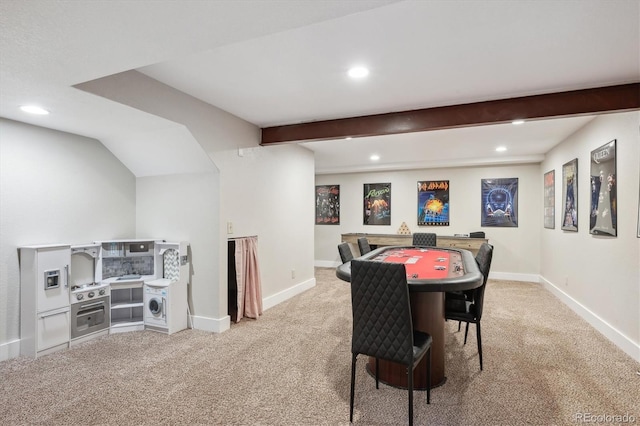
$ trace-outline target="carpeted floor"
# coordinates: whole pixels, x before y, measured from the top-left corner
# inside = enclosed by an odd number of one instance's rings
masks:
[[[0,424],[93,425],[208,425],[336,425],[349,423],[349,395],[351,318],[349,285],[335,278],[334,269],[316,269],[317,287],[265,312],[259,320],[243,320],[221,335],[191,329],[168,336],[150,331],[115,334],[90,341],[70,349],[34,360],[21,357],[0,363]],[[457,323],[446,324],[446,384],[432,391],[432,404],[427,406],[425,392],[415,392],[415,424],[443,425],[565,425],[585,422],[614,424],[625,415],[640,423],[640,380],[638,363],[630,358],[537,284],[490,280],[486,293],[483,327],[484,371],[479,372],[475,328],[470,328],[468,345],[462,345],[464,330],[457,333]],[[407,392],[383,385],[376,391],[374,380],[366,373],[364,356],[358,363],[354,423],[365,425],[407,424]]]

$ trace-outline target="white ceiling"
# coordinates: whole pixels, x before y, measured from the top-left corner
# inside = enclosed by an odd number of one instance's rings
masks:
[[[171,1],[167,0],[95,1],[1,0],[0,9],[0,116],[99,139],[138,176],[153,173],[141,167],[139,157],[156,135],[176,134],[185,139],[181,125],[73,88],[76,84],[133,69],[262,127],[587,88],[640,81],[640,0],[492,1],[366,1],[321,0]],[[589,121],[591,116],[529,122],[521,126],[500,125],[360,139],[302,143],[315,152],[317,173],[540,161],[545,152]],[[27,103],[39,103],[53,112],[45,117],[27,117],[17,107]],[[351,81],[345,74],[350,65],[366,64],[372,72],[365,81]],[[169,154],[156,160],[165,172],[180,172],[180,168],[167,166],[175,156]],[[374,152],[383,157],[374,165],[367,158]],[[197,149],[182,155],[187,165],[189,155],[200,155]],[[510,149],[499,155],[494,150],[498,144]],[[167,153],[176,147],[166,140]]]

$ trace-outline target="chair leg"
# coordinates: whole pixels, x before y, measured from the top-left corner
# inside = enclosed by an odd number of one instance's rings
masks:
[[[379,389],[379,362],[378,358],[375,358],[376,365],[375,370],[376,388],[377,389]]]
[[[458,332],[460,332],[461,326],[461,321],[459,321],[458,328]]]
[[[480,366],[481,372],[483,368],[482,352],[481,333],[480,323],[479,320],[476,324],[477,332],[477,343],[479,356]]]
[[[409,366],[407,369],[408,377],[408,408],[409,426],[413,426],[413,366]]]
[[[427,352],[427,400],[427,404],[430,404],[431,383],[431,348],[429,348]]]
[[[466,325],[465,334],[464,343],[466,346],[467,341],[467,337],[469,328],[469,322],[467,322]]]
[[[353,422],[354,396],[355,386],[355,374],[356,360],[357,354],[353,354],[352,357],[351,379],[350,401],[350,422]]]

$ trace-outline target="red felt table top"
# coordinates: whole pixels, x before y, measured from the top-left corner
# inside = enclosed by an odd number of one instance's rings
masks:
[[[455,276],[460,276],[464,274],[461,258],[458,253],[435,249],[419,248],[408,248],[404,249],[392,249],[382,252],[371,260],[387,262],[404,263],[408,279],[432,279],[445,278]]]

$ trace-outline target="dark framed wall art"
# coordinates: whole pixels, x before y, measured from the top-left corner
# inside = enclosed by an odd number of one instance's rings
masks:
[[[363,225],[391,225],[391,183],[377,183],[373,184],[363,184]]]
[[[492,227],[518,227],[518,212],[517,208],[518,196],[518,178],[499,178],[495,179],[481,179],[481,226]]]
[[[596,235],[617,236],[617,187],[616,164],[616,141],[615,139],[592,151],[591,156],[590,180],[591,190],[590,233]]]
[[[318,185],[314,188],[316,189],[316,214],[315,223],[319,225],[340,225],[340,185]]]
[[[562,223],[561,230],[578,232],[578,212],[577,208],[578,202],[578,159],[576,158],[562,165],[562,201],[563,205],[562,210]]]
[[[449,201],[449,180],[443,181],[418,181],[418,215],[417,222],[419,226],[449,226],[450,222]]]
[[[550,229],[555,229],[555,169],[544,174],[544,227]]]

